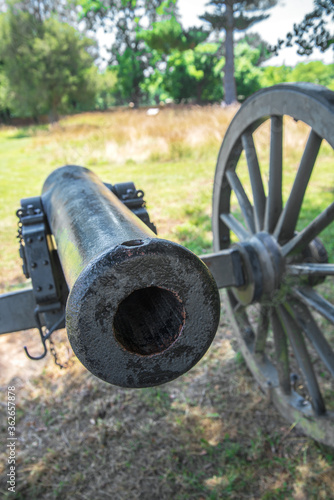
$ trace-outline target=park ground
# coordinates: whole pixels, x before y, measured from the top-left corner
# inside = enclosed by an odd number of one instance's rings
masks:
[[[24,354],[23,344],[37,356],[40,348],[36,332],[30,331],[0,337],[1,431],[0,489],[3,498],[34,499],[72,498],[76,499],[149,500],[256,499],[334,499],[334,452],[298,433],[294,423],[288,423],[273,408],[267,395],[261,392],[248,370],[239,352],[223,301],[219,332],[207,354],[192,370],[175,381],[155,388],[136,390],[113,387],[94,377],[72,355],[65,331],[56,332],[55,339],[61,360],[70,359],[69,367],[62,370],[55,366],[50,355],[40,362],[28,361]],[[179,242],[199,254],[211,251],[211,197],[215,164],[221,141],[236,110],[212,106],[163,109],[155,116],[148,116],[145,110],[124,110],[76,115],[60,121],[58,125],[20,128],[0,127],[0,220],[0,290],[9,291],[25,286],[17,251],[15,211],[21,198],[38,195],[48,174],[57,167],[70,163],[89,167],[107,182],[135,181],[136,187],[144,190],[151,219],[156,223],[160,236]],[[17,482],[15,495],[7,491],[6,411],[7,386],[16,387],[17,451]],[[284,143],[287,178],[296,171],[305,140],[303,125],[287,122]],[[324,144],[320,154],[324,170],[315,174],[312,191],[309,195],[310,207],[326,202],[326,194],[320,195],[333,179],[329,148]],[[262,165],[268,157],[268,130],[264,127],[257,141]]]

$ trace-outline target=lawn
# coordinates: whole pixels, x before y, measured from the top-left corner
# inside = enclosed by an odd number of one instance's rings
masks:
[[[234,351],[235,344],[231,327],[222,304],[222,318],[218,333],[208,353],[195,368],[174,382],[155,388],[140,390],[129,390],[113,387],[90,375],[74,357],[66,371],[54,366],[50,354],[45,361],[35,363],[24,358],[21,347],[26,342],[38,351],[40,346],[32,331],[0,337],[1,399],[4,403],[8,384],[17,386],[17,426],[20,439],[18,447],[18,486],[16,495],[6,493],[6,445],[0,448],[3,498],[33,499],[74,498],[82,499],[145,500],[252,498],[271,499],[334,499],[334,453],[301,435],[272,408],[267,397],[260,392],[239,354]],[[18,252],[16,211],[21,198],[39,195],[47,175],[58,166],[74,164],[90,167],[105,183],[132,181],[144,191],[151,220],[155,222],[160,236],[183,244],[198,254],[212,251],[211,198],[216,158],[226,130],[236,110],[213,106],[162,109],[157,116],[148,116],[145,110],[120,110],[103,113],[86,113],[65,118],[56,125],[20,128],[0,127],[0,221],[0,291],[10,291],[24,283]],[[306,210],[300,224],[310,220],[333,200],[332,150],[324,143],[321,149],[306,200]],[[287,120],[284,141],[284,178],[288,186],[283,193],[286,200],[307,138],[305,125]],[[264,124],[255,139],[263,175],[267,176],[269,131]],[[65,331],[55,334],[61,358],[69,356]],[[334,256],[334,232],[326,230],[322,238],[326,246]],[[245,162],[242,157],[239,176],[249,192]],[[3,406],[1,412],[2,432],[6,434],[6,416]]]

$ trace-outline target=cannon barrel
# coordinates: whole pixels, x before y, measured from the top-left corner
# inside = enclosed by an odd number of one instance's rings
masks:
[[[125,387],[149,387],[170,381],[189,370],[205,353],[213,340],[219,321],[220,303],[217,285],[204,263],[190,251],[175,243],[159,238],[116,197],[99,179],[94,173],[85,168],[76,166],[65,166],[54,171],[47,179],[43,187],[42,202],[57,248],[64,275],[70,291],[66,307],[66,328],[71,345],[77,357],[93,374],[109,383]]]

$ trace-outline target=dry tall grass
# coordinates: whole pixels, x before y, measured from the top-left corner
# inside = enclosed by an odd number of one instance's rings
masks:
[[[235,111],[231,108],[227,111],[218,106],[204,107],[196,107],[186,108],[175,108],[163,109],[155,116],[148,116],[145,110],[121,110],[111,113],[90,113],[74,116],[61,121],[59,125],[46,132],[39,133],[33,144],[38,147],[42,144],[54,143],[60,163],[75,161],[87,165],[94,165],[107,162],[116,163],[155,161],[171,161],[200,154],[206,154],[212,148],[216,151],[221,142],[227,127]]]

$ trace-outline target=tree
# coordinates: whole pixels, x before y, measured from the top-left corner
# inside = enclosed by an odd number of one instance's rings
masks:
[[[285,40],[279,40],[276,46],[272,47],[271,50],[277,55],[279,50],[282,46],[291,47],[295,43],[299,46],[297,53],[301,55],[311,55],[315,47],[324,52],[331,47],[334,51],[334,37],[333,28],[330,32],[330,27],[333,27],[334,15],[334,0],[314,0],[314,10],[305,16],[301,23],[293,25],[293,31],[288,33]]]
[[[214,8],[213,12],[209,11],[204,13],[200,18],[209,24],[212,30],[217,33],[225,32],[225,61],[223,81],[224,91],[224,97],[226,104],[231,104],[237,100],[237,92],[234,74],[235,70],[234,63],[234,31],[244,31],[252,25],[265,19],[270,16],[264,12],[276,5],[278,0],[210,0],[207,5]]]
[[[37,19],[29,12],[18,9],[16,4],[12,4],[6,13],[1,15],[0,36],[2,41],[0,49],[0,59],[3,63],[3,70],[9,82],[11,90],[15,97],[15,105],[18,112],[37,118],[41,114],[48,113],[51,121],[57,120],[60,112],[74,107],[79,103],[94,99],[94,89],[92,85],[92,78],[96,71],[93,66],[94,56],[89,52],[94,46],[93,41],[87,38],[65,23],[61,23],[52,17],[44,21]]]
[[[176,0],[78,0],[82,8],[82,18],[86,23],[87,27],[96,31],[100,27],[110,34],[109,63],[116,71],[117,77],[118,95],[122,102],[132,101],[137,107],[142,99],[142,85],[149,69],[153,65],[154,55],[141,36],[142,32],[159,20],[169,19],[173,14],[176,8]]]

